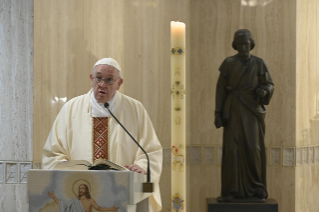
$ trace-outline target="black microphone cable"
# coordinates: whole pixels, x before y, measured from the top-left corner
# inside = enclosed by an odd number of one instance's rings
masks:
[[[150,165],[148,154],[146,152],[134,138],[126,129],[118,120],[113,114],[110,110],[109,107],[109,103],[105,102],[107,103],[104,103],[104,105],[108,110],[109,112],[112,116],[120,125],[132,139],[144,153],[146,155],[147,161],[147,184],[148,182],[149,186],[145,185],[148,187],[149,187],[151,182],[151,178]],[[154,188],[150,189],[153,190],[153,189]],[[152,192],[151,190],[150,192]]]

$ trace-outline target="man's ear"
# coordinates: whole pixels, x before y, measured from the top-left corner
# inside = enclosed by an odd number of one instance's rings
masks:
[[[119,90],[124,81],[121,77],[120,80],[119,79],[117,90]]]
[[[93,77],[92,74],[90,74],[90,78],[92,81]]]

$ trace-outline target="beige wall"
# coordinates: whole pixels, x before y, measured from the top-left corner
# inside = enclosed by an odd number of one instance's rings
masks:
[[[311,128],[311,122],[319,112],[319,86],[318,82],[319,78],[318,61],[318,32],[319,28],[318,21],[318,0],[297,0],[297,40],[296,53],[297,57],[296,66],[296,76],[297,82],[296,86],[297,96],[297,127],[296,131],[297,141],[297,146],[312,145],[319,143],[317,139],[312,138],[311,130],[316,130]]]
[[[34,0],[34,38],[35,42],[34,81],[34,160],[41,160],[41,151],[54,121],[64,102],[55,101],[55,97],[69,99],[87,92],[90,88],[89,75],[95,62],[99,59],[105,57],[113,57],[121,64],[124,81],[121,92],[142,102],[148,111],[162,146],[169,151],[170,143],[170,21],[176,20],[188,23],[188,5],[187,1],[170,0],[160,1],[151,0],[147,1],[139,0],[126,1],[112,0],[107,1],[97,0],[92,1],[80,0]],[[161,187],[163,200],[163,211],[169,211],[171,207],[170,178],[170,166],[166,163],[163,170]]]
[[[122,67],[124,83],[120,91],[143,102],[150,115],[163,146],[170,147],[170,71],[170,20],[178,20],[188,22],[185,11],[189,10],[187,4],[178,5],[178,1],[80,1],[42,1],[35,1],[35,54],[34,110],[35,114],[35,141],[36,145],[34,155],[36,161],[41,159],[41,150],[56,116],[64,102],[53,103],[56,97],[61,98],[65,97],[69,99],[87,92],[90,88],[89,74],[91,73],[93,64],[100,58],[112,56],[118,60]]]
[[[275,84],[275,93],[271,102],[267,107],[266,124],[266,142],[269,163],[270,147],[295,147],[319,144],[319,137],[314,126],[308,122],[316,116],[315,97],[319,98],[318,87],[317,33],[319,28],[317,18],[318,4],[316,0],[261,0],[257,1],[211,0],[192,1],[164,0],[136,0],[128,1],[110,0],[106,1],[98,0],[91,1],[79,0],[34,0],[34,160],[41,160],[41,151],[54,120],[64,102],[55,98],[71,98],[86,93],[90,88],[89,74],[95,61],[103,57],[114,57],[122,65],[124,82],[121,92],[141,101],[145,106],[153,122],[156,132],[167,154],[170,149],[170,21],[176,20],[185,22],[187,27],[187,106],[188,130],[187,135],[188,153],[192,153],[192,147],[201,147],[199,164],[192,164],[192,154],[188,154],[187,174],[188,178],[188,211],[205,211],[205,198],[220,196],[220,166],[217,159],[217,148],[222,146],[222,130],[216,130],[213,124],[215,104],[215,88],[218,75],[218,67],[225,58],[236,53],[231,47],[232,38],[235,31],[243,27],[251,30],[257,45],[251,53],[265,60]],[[318,188],[318,165],[284,166],[281,164],[274,166],[267,165],[267,174],[269,197],[277,199],[281,211],[301,212],[318,210],[314,197],[308,198],[309,192],[315,192],[314,188]],[[164,166],[161,181],[163,211],[171,211],[170,174],[169,160],[164,157]],[[214,164],[205,164],[205,149],[211,146],[215,147]],[[281,150],[281,162],[285,153]]]
[[[296,146],[300,147],[303,151],[301,155],[303,159],[302,164],[296,168],[296,211],[304,211],[315,212],[319,210],[319,203],[318,199],[319,193],[319,165],[312,162],[313,158],[313,146],[319,146],[319,97],[319,61],[318,59],[319,41],[318,37],[319,33],[319,15],[318,17],[319,3],[317,0],[297,0],[297,40],[296,53],[297,57],[296,66],[296,75],[297,83],[296,88],[297,94],[297,104],[296,116],[297,120],[296,125]]]
[[[218,69],[223,60],[227,57],[237,53],[232,49],[231,44],[234,32],[242,27],[251,30],[256,43],[255,49],[251,52],[265,61],[275,84],[275,93],[267,109],[266,122],[266,146],[295,146],[295,129],[296,93],[295,89],[296,83],[294,70],[296,69],[295,60],[296,5],[292,0],[270,1],[254,1],[258,4],[254,6],[245,6],[240,2],[254,2],[250,1],[216,0],[204,0],[200,1],[191,1],[191,20],[190,24],[191,36],[190,50],[191,60],[189,77],[192,79],[188,87],[191,108],[197,108],[190,113],[190,144],[204,146],[222,146],[222,129],[216,130],[214,125],[215,93],[216,82],[219,75]],[[215,165],[190,165],[190,177],[193,183],[189,184],[192,195],[190,203],[192,211],[204,211],[206,197],[215,197],[220,195],[220,167]],[[294,211],[295,173],[294,167],[267,166],[267,178],[269,197],[274,198],[280,203],[280,211]]]

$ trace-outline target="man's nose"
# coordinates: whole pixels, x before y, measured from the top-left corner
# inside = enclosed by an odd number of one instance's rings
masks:
[[[107,84],[103,79],[99,84],[101,87],[105,87]]]

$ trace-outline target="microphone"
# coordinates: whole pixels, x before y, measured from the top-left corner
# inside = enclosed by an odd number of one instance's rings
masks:
[[[145,192],[149,193],[153,192],[153,183],[151,183],[151,180],[150,163],[148,155],[146,152],[134,138],[127,130],[118,120],[113,114],[110,110],[109,107],[109,103],[105,102],[107,103],[104,103],[104,107],[106,107],[107,108],[109,112],[112,116],[120,125],[125,131],[132,139],[144,153],[146,155],[147,161],[147,182],[145,183],[143,183],[143,192]]]

